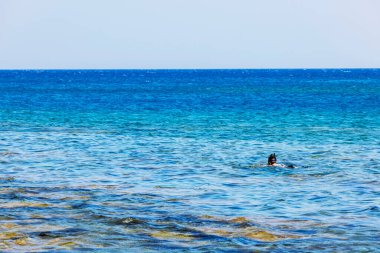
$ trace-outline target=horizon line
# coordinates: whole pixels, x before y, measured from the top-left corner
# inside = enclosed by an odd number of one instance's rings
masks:
[[[12,68],[6,69],[8,68],[2,69],[0,67],[0,71],[71,71],[76,70],[91,71],[108,70],[113,71],[111,70],[130,71],[146,71],[175,70],[185,70],[183,71],[190,70],[380,70],[380,67],[370,68],[366,67],[362,68],[332,68],[329,67],[325,68],[29,68]]]

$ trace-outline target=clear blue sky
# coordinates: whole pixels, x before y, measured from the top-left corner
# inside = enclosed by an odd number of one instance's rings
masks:
[[[380,0],[374,0],[0,0],[0,69],[113,68],[290,68],[327,68],[380,67]]]

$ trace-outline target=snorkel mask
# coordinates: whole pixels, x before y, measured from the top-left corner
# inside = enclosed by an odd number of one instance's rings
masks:
[[[275,153],[271,154],[270,155],[268,158],[268,165],[272,165],[276,163],[277,161]]]

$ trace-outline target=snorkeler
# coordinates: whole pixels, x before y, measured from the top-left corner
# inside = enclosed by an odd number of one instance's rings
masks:
[[[277,161],[275,153],[271,154],[270,155],[268,158],[268,162],[267,165],[270,166],[278,166],[277,163]]]
[[[270,155],[268,158],[268,161],[267,166],[273,166],[282,167],[291,168],[295,168],[295,166],[291,164],[289,165],[282,164],[278,164],[277,161],[275,153],[271,154]]]

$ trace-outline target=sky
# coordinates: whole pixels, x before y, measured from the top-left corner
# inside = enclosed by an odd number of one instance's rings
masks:
[[[0,0],[0,69],[154,69],[281,68],[380,68],[380,0],[375,0]]]

